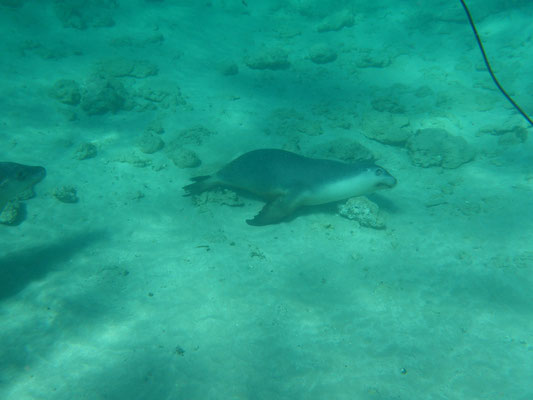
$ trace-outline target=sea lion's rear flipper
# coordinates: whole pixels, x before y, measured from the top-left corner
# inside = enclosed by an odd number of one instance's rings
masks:
[[[215,185],[208,179],[212,177],[209,175],[204,176],[199,176],[190,179],[195,182],[185,186],[183,188],[187,193],[183,196],[197,195],[207,190],[211,189]]]
[[[252,219],[246,220],[249,225],[260,226],[278,223],[284,219],[296,209],[298,205],[294,196],[280,196],[266,204],[260,212]]]

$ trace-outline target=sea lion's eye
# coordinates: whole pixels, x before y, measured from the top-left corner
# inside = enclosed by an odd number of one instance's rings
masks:
[[[384,170],[380,168],[377,168],[375,172],[376,177],[377,176],[380,176],[384,174]]]
[[[17,171],[16,178],[21,181],[26,179],[27,175],[25,171],[19,171],[18,173]]]

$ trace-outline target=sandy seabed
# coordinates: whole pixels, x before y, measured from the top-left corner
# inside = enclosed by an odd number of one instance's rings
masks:
[[[49,175],[36,186],[36,197],[26,202],[26,219],[16,226],[0,226],[0,398],[8,400],[51,399],[502,399],[525,400],[533,397],[533,146],[524,136],[526,122],[509,106],[490,80],[459,2],[438,1],[431,5],[396,2],[371,4],[332,2],[326,7],[312,1],[267,2],[213,1],[93,1],[82,7],[75,1],[45,2],[37,7],[29,1],[0,1],[0,31],[2,35],[0,160],[45,166]],[[307,155],[334,154],[353,142],[363,145],[400,183],[393,189],[370,196],[384,215],[387,229],[375,230],[339,216],[335,204],[302,210],[287,223],[254,228],[243,221],[259,212],[263,202],[240,195],[234,207],[224,199],[195,205],[180,189],[193,176],[211,173],[240,153],[262,147],[286,148]],[[531,5],[499,10],[491,2],[471,1],[471,10],[499,78],[524,109],[533,111],[531,72],[533,64]],[[476,157],[450,169],[435,161],[425,167],[414,162],[409,140],[421,130],[435,128],[464,139]],[[63,203],[53,194],[65,186],[75,188],[79,202]],[[80,148],[89,143],[97,150],[96,156],[80,160]]]

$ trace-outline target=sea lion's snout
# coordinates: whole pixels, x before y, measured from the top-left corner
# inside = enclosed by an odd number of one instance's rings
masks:
[[[389,176],[384,177],[382,183],[381,183],[384,187],[391,188],[395,186],[396,186],[397,182],[396,178],[395,178],[391,175],[387,175]]]
[[[46,175],[46,168],[39,166],[29,166],[25,168],[20,168],[17,174],[17,179],[22,182],[26,182],[29,184],[34,184],[38,183],[44,179]]]
[[[33,167],[33,175],[36,182],[40,182],[42,180],[46,177],[46,170],[45,168],[40,166],[35,166],[37,167]]]
[[[397,180],[387,171],[382,167],[378,166],[375,166],[373,171],[375,176],[377,180],[376,185],[377,188],[381,189],[394,187],[397,183]]]
[[[12,179],[19,182],[30,182],[34,184],[40,182],[46,175],[46,168],[39,166],[28,166],[20,164],[12,163],[8,163],[6,169],[6,170],[11,169],[9,176]]]

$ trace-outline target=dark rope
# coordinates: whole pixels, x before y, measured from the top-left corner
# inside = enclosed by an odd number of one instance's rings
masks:
[[[470,25],[471,26],[480,49],[486,66],[491,77],[498,88],[501,92],[507,99],[529,123],[533,126],[533,121],[529,117],[513,99],[508,94],[500,84],[495,75],[492,69],[487,57],[482,43],[468,8],[464,1],[465,0],[460,0],[461,3],[467,15]]]

